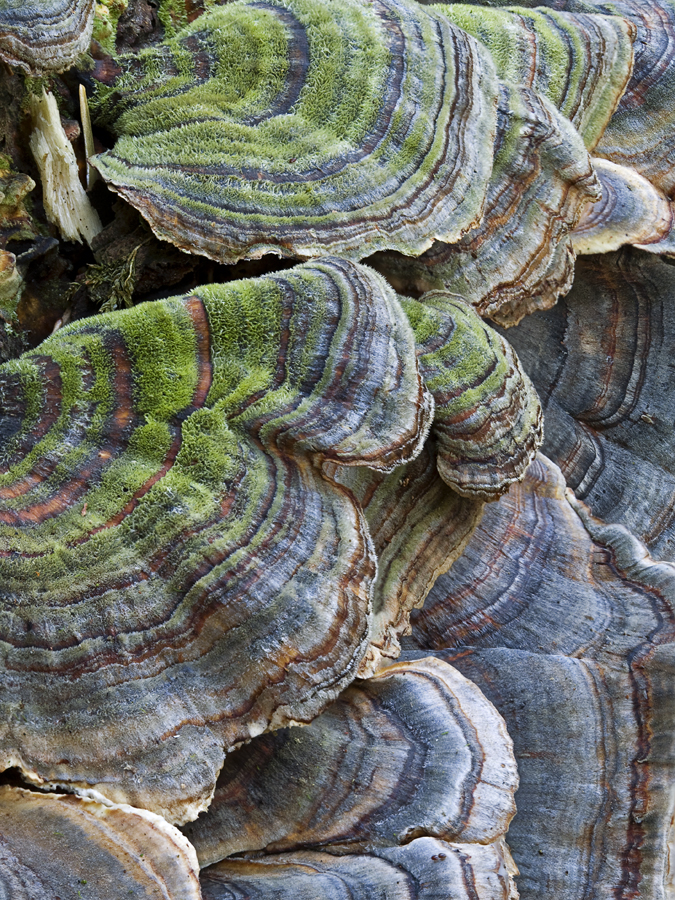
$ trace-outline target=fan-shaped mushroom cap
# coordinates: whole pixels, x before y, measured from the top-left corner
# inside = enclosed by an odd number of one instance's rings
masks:
[[[632,71],[635,26],[619,16],[593,15],[540,8],[532,10],[516,6],[500,9],[456,3],[434,5],[458,26],[470,33],[489,49],[500,78],[513,84],[531,88],[547,97],[560,112],[571,121],[590,150],[598,143],[624,92]]]
[[[503,647],[583,657],[624,668],[626,657],[640,641],[658,643],[657,635],[671,620],[670,597],[655,603],[645,597],[646,576],[634,569],[630,554],[619,563],[629,574],[622,577],[615,572],[616,560],[595,545],[582,520],[567,498],[564,479],[558,468],[541,454],[529,468],[524,483],[515,486],[497,503],[488,506],[462,557],[435,583],[422,610],[412,612],[412,634],[404,644],[422,650],[461,647]]]
[[[369,900],[375,896],[388,900],[518,900],[512,878],[513,865],[504,842],[495,842],[487,846],[450,844],[423,836],[402,847],[371,850],[369,855],[336,856],[314,851],[274,855],[255,860],[226,860],[201,872],[203,900],[230,900],[234,897],[245,896],[254,900]]]
[[[373,616],[369,651],[363,659],[367,666],[380,656],[395,658],[400,654],[399,637],[409,631],[410,610],[421,605],[439,574],[446,571],[461,554],[482,515],[484,503],[480,499],[462,497],[444,483],[438,472],[436,444],[430,437],[417,458],[387,475],[356,467],[336,467],[335,478],[353,492],[364,511],[378,561],[378,570],[373,595]]]
[[[207,803],[226,748],[291,720],[311,721],[354,677],[367,647],[375,557],[362,513],[352,495],[320,472],[323,461],[389,470],[420,452],[434,404],[417,371],[413,333],[395,296],[378,274],[345,260],[328,260],[259,279],[201,288],[193,293],[68,325],[34,351],[2,367],[2,473],[0,487],[1,648],[5,675],[0,686],[0,758],[5,766],[18,764],[31,779],[96,787],[108,797],[159,811],[174,822],[194,818]]]
[[[67,900],[94,897],[98,900],[118,900],[133,895],[155,900],[200,900],[199,871],[194,849],[179,831],[159,816],[141,809],[58,794],[44,794],[4,785],[0,787],[0,894],[10,900]]]
[[[542,413],[538,396],[510,344],[480,318],[474,310],[459,297],[440,291],[425,294],[420,301],[400,298],[415,332],[420,370],[435,399],[434,432],[438,440],[438,469],[444,481],[463,496],[494,500],[506,491],[511,483],[520,480],[542,441]]]
[[[570,487],[605,521],[622,523],[647,544],[653,554],[665,559],[675,559],[675,417],[672,400],[675,383],[672,347],[675,336],[675,269],[654,255],[627,248],[617,254],[580,258],[573,290],[555,309],[529,317],[508,334],[543,401],[546,421],[544,452],[560,466]]]
[[[598,10],[623,16],[636,26],[637,36],[634,45],[635,56],[633,74],[616,111],[596,148],[595,153],[622,165],[635,168],[657,188],[670,197],[675,196],[675,159],[672,152],[673,134],[675,127],[675,106],[672,101],[675,90],[675,3],[671,0],[612,0],[596,6]]]
[[[0,0],[0,57],[11,66],[18,67],[33,75],[62,72],[71,67],[89,47],[94,23],[95,0]]]
[[[661,254],[675,255],[675,204],[635,170],[600,158],[594,160],[594,166],[602,187],[602,200],[586,207],[572,234],[573,247],[577,253],[586,254],[603,253],[616,250],[625,244],[640,245],[642,249]]]
[[[666,847],[671,820],[675,753],[672,737],[675,712],[675,567],[653,561],[640,543],[621,526],[605,526],[592,519],[566,489],[559,469],[540,456],[522,485],[516,485],[497,504],[489,505],[462,558],[437,582],[423,611],[414,615],[412,643],[421,649],[410,661],[434,648],[453,647],[460,649],[440,654],[480,686],[505,716],[523,778],[509,840],[522,875],[519,886],[524,900],[551,895],[562,900],[638,896],[663,900],[667,866]]]
[[[670,666],[644,673],[639,666],[634,674],[613,672],[591,660],[497,648],[436,654],[456,666],[482,689],[503,714],[513,740],[521,781],[516,797],[518,811],[508,832],[509,843],[519,870],[518,886],[522,900],[540,900],[543,896],[566,900],[599,900],[610,897],[638,896],[644,900],[662,900],[669,897],[670,863],[667,848],[672,809],[673,757],[670,748],[675,703]],[[647,684],[651,695],[647,704],[639,695]]]
[[[542,96],[529,89],[503,83],[500,93],[498,127],[495,143],[495,159],[481,222],[456,243],[438,242],[416,260],[394,253],[378,254],[371,262],[401,293],[415,293],[444,288],[461,294],[482,313],[509,327],[534,309],[551,306],[572,284],[574,255],[569,236],[584,204],[600,197],[597,180],[584,144],[572,125]]]
[[[305,728],[290,728],[260,737],[227,757],[209,810],[184,829],[204,866],[238,852],[265,848],[269,852],[329,844],[354,852],[369,846],[394,846],[421,835],[486,845],[504,834],[515,811],[513,795],[517,786],[517,772],[511,753],[511,743],[500,717],[472,683],[447,665],[432,659],[390,665],[371,678],[353,685],[319,717]]]
[[[310,257],[332,252],[359,259],[379,249],[394,248],[416,255],[429,247],[433,239],[455,240],[479,218],[493,161],[484,148],[492,144],[496,119],[497,80],[487,50],[441,15],[404,0],[380,0],[368,5],[354,0],[273,0],[265,5],[241,0],[206,13],[172,39],[137,56],[119,57],[121,72],[111,86],[98,88],[97,116],[120,135],[114,149],[92,160],[103,176],[146,217],[156,234],[186,249],[227,263],[269,252]]]
[[[521,0],[519,7],[548,7],[559,11],[619,16],[630,22],[635,28],[633,71],[625,91],[613,116],[595,149],[595,153],[621,165],[635,168],[657,188],[672,197],[675,191],[675,159],[672,152],[672,137],[675,126],[675,105],[671,102],[675,89],[675,66],[673,60],[675,49],[675,2],[671,0],[610,0],[603,2],[588,0]],[[511,6],[510,0],[488,0],[485,5],[493,7]]]

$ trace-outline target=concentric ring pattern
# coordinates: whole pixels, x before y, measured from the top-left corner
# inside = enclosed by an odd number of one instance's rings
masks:
[[[227,263],[272,252],[309,258],[330,252],[357,259],[390,247],[416,256],[436,239],[454,241],[479,219],[492,164],[491,147],[495,133],[498,81],[488,51],[440,13],[402,0],[288,0],[242,0],[209,11],[170,40],[140,54],[117,57],[118,73],[107,85],[99,82],[93,102],[96,118],[119,136],[114,148],[93,160],[103,177],[144,215],[157,235],[183,248]]]
[[[192,818],[207,804],[226,747],[291,720],[310,720],[352,680],[367,648],[375,557],[363,515],[351,494],[321,473],[324,462],[389,469],[417,454],[428,430],[433,403],[417,371],[413,333],[395,295],[378,274],[336,258],[250,281],[200,288],[195,293],[92,318],[63,329],[37,349],[0,368],[0,651],[4,673],[0,690],[0,761],[21,767],[33,779],[95,786],[108,797],[158,811],[174,822]]]

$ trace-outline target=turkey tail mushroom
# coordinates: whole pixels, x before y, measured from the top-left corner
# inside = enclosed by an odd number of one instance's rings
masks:
[[[353,492],[364,511],[378,559],[378,573],[373,596],[373,622],[370,649],[364,663],[372,669],[379,655],[394,657],[399,653],[399,637],[408,630],[410,611],[421,604],[436,578],[458,558],[481,517],[484,501],[494,500],[524,475],[542,440],[542,417],[539,399],[510,345],[457,296],[441,292],[426,294],[421,302],[400,297],[415,333],[420,371],[435,400],[433,435],[418,458],[386,476],[360,468],[350,472],[338,465],[330,475]]]
[[[510,344],[492,328],[461,298],[442,291],[426,293],[419,302],[405,297],[400,299],[415,332],[420,371],[435,400],[433,431],[438,441],[437,467],[443,480],[462,496],[492,501],[505,492],[512,483],[521,479],[542,441],[542,413],[539,398]]]
[[[592,660],[497,648],[438,652],[437,657],[450,662],[481,688],[503,715],[513,741],[521,781],[516,797],[518,811],[508,832],[509,845],[519,870],[518,887],[522,900],[554,897],[558,900],[604,900],[609,897],[669,900],[673,876],[669,850],[674,768],[671,741],[675,706],[672,688],[672,654],[659,673],[652,670],[647,678],[638,668],[639,683],[629,673],[619,674]],[[645,684],[650,686],[649,704],[638,697]]]
[[[600,198],[599,186],[583,141],[570,123],[546,99],[530,89],[503,83],[500,90],[497,130],[494,147],[494,161],[481,222],[456,243],[438,242],[416,260],[392,252],[375,255],[369,263],[382,272],[400,293],[416,295],[434,289],[446,289],[460,294],[481,313],[508,327],[535,309],[551,307],[572,285],[574,256],[569,235],[585,204]]]
[[[2,896],[12,900],[70,900],[95,895],[96,900],[118,900],[122,897],[141,896],[150,900],[201,900],[198,862],[193,848],[180,832],[161,817],[147,811],[94,799],[43,793],[2,785],[0,789],[0,889]]]
[[[673,639],[672,597],[651,597],[652,587],[642,575],[631,577],[633,563],[616,560],[616,551],[599,548],[567,497],[565,482],[558,467],[541,454],[529,468],[524,483],[515,485],[498,503],[488,505],[461,558],[434,585],[422,610],[415,610],[411,616],[412,636],[403,640],[407,648],[424,650],[469,647],[503,647],[595,659],[607,665],[625,667],[627,657],[641,643],[648,649]],[[628,571],[624,576],[616,568]]]
[[[72,66],[89,48],[94,24],[95,0],[17,0],[0,0],[0,58],[13,67],[19,68],[33,76],[63,72]]]
[[[625,244],[631,244],[653,253],[675,256],[675,204],[634,169],[618,165],[607,160],[599,158],[594,160],[594,166],[602,187],[602,201],[587,205],[572,235],[572,245],[578,254],[604,253],[616,250]]]
[[[507,334],[541,396],[546,419],[545,453],[560,466],[569,486],[605,521],[621,523],[647,544],[652,555],[675,560],[675,470],[673,465],[675,442],[675,418],[672,401],[675,384],[672,363],[672,344],[675,328],[672,298],[675,294],[675,268],[657,257],[628,247],[617,253],[579,258],[573,290],[555,309],[529,317]]]
[[[226,263],[270,253],[308,258],[332,252],[355,259],[391,247],[415,255],[428,248],[433,239],[454,240],[479,220],[492,163],[490,152],[496,124],[497,79],[487,50],[443,16],[405,0],[312,0],[271,0],[264,4],[240,1],[213,9],[158,47],[117,59],[119,74],[107,84],[99,84],[93,103],[95,118],[119,135],[115,148],[91,160],[105,179],[146,218],[157,235],[182,248]]]
[[[598,10],[623,16],[634,24],[637,34],[634,46],[635,57],[633,73],[618,107],[595,150],[596,154],[624,166],[635,168],[658,189],[671,198],[675,198],[675,158],[672,152],[673,134],[675,130],[675,106],[672,101],[675,89],[675,0],[612,0],[597,4]]]
[[[393,847],[424,835],[467,845],[492,843],[502,838],[516,809],[512,799],[518,780],[509,737],[500,716],[471,682],[443,662],[432,659],[390,665],[369,679],[355,683],[319,717],[306,727],[285,729],[260,737],[226,757],[210,809],[183,830],[195,847],[202,867],[241,851],[265,849],[269,853],[309,847],[329,847],[332,853],[357,853],[372,847]]]
[[[451,5],[440,4],[433,6],[486,46],[490,53],[500,78],[511,84],[531,88],[546,97],[574,126],[584,140],[587,149],[592,150],[599,141],[625,90],[633,69],[633,42],[636,32],[635,26],[622,17],[541,9],[530,10],[516,6],[500,9],[456,3]]]
[[[594,150],[595,154],[621,165],[634,168],[668,197],[675,198],[675,157],[672,152],[672,136],[675,129],[675,105],[671,102],[675,89],[675,0],[576,0],[524,0],[518,7],[547,7],[560,12],[621,17],[632,24],[634,61],[631,77],[615,111]],[[488,0],[483,5],[491,7],[511,7],[510,0]]]
[[[352,494],[322,473],[322,465],[362,465],[387,472],[419,453],[429,427],[433,402],[418,373],[413,333],[394,293],[376,273],[345,260],[330,259],[261,278],[200,288],[190,294],[80,321],[61,329],[37,349],[0,368],[2,467],[0,478],[1,637],[5,675],[0,683],[0,758],[3,768],[16,764],[30,780],[96,788],[111,799],[149,808],[178,823],[194,818],[208,803],[225,750],[272,727],[314,718],[354,678],[369,644],[371,595],[377,563],[362,512]]]
[[[512,876],[514,869],[508,850],[502,841],[486,845],[455,845],[423,836],[402,847],[386,849],[373,848],[368,855],[337,857],[327,853],[312,851],[275,855],[255,860],[226,860],[201,872],[203,900],[230,900],[234,897],[244,896],[253,900],[369,900],[374,897],[393,900],[518,900]]]
[[[463,497],[446,485],[438,473],[436,443],[429,437],[419,457],[386,475],[361,468],[336,467],[334,477],[353,492],[364,512],[378,561],[378,570],[373,593],[373,616],[369,650],[362,664],[374,670],[380,656],[396,659],[400,652],[399,636],[409,632],[409,616],[413,608],[420,607],[439,574],[444,573],[461,554],[482,515],[484,502],[476,498]]]
[[[478,684],[505,718],[514,745],[522,781],[516,800],[519,811],[509,831],[509,842],[521,874],[519,886],[523,900],[534,900],[549,894],[563,900],[640,897],[646,900],[665,900],[671,878],[667,849],[673,812],[672,787],[675,768],[672,727],[675,710],[675,567],[652,561],[644,547],[621,526],[606,526],[594,519],[567,493],[562,475],[554,464],[540,456],[531,466],[525,481],[487,509],[462,558],[435,584],[422,611],[413,614],[410,662],[432,649]]]

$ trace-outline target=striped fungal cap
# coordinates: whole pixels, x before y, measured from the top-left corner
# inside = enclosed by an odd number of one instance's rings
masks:
[[[9,900],[64,900],[91,897],[94,888],[96,900],[112,900],[141,896],[147,900],[201,900],[198,863],[194,849],[177,829],[155,814],[131,807],[58,794],[46,794],[3,785],[0,790],[0,895]]]
[[[577,253],[587,254],[604,253],[616,250],[625,244],[632,244],[654,253],[675,256],[675,202],[669,199],[634,169],[599,158],[593,161],[602,189],[602,200],[586,207],[572,234],[572,244]]]
[[[434,438],[429,438],[419,456],[387,475],[362,468],[336,467],[335,478],[354,493],[364,511],[378,561],[378,569],[373,595],[373,618],[368,659],[378,656],[396,658],[400,652],[399,636],[408,632],[411,610],[421,606],[439,574],[444,573],[461,554],[483,513],[484,501],[476,497],[462,497],[441,479],[437,466],[437,446]]]
[[[96,120],[119,135],[115,147],[92,161],[106,180],[147,218],[156,234],[186,250],[228,263],[270,252],[307,258],[331,251],[356,260],[390,247],[415,256],[429,247],[433,239],[453,241],[479,220],[492,164],[491,147],[496,125],[497,78],[488,53],[481,45],[439,13],[405,0],[240,0],[209,11],[165,43],[136,55],[119,56],[117,76],[98,86],[92,102]]]
[[[89,47],[94,23],[95,0],[0,0],[0,57],[11,66],[19,68],[32,75],[62,72],[71,67]]]
[[[622,165],[633,167],[667,195],[675,199],[675,156],[672,151],[673,133],[675,126],[675,105],[672,98],[675,92],[675,0],[611,0],[597,6],[597,10],[622,15],[635,25],[637,33],[635,44],[635,62],[632,77],[616,111],[596,149],[596,153]]]
[[[624,92],[633,68],[633,41],[636,29],[630,22],[618,16],[596,15],[541,9],[530,10],[512,5],[508,10],[458,4],[435,6],[457,25],[475,37],[488,48],[500,78],[512,84],[531,88],[544,95],[575,127],[590,150],[599,141]]]
[[[530,89],[502,83],[498,108],[498,125],[494,147],[494,167],[489,181],[482,221],[455,244],[437,242],[417,260],[392,252],[377,255],[371,261],[399,291],[416,293],[441,288],[457,292],[474,305],[480,313],[508,326],[515,323],[535,308],[551,306],[572,284],[574,256],[569,236],[583,205],[599,198],[599,186],[587,151],[576,129],[544,97]]]
[[[456,296],[440,291],[427,293],[418,301],[402,297],[402,302],[415,332],[420,371],[435,400],[435,409],[433,430],[438,442],[437,468],[443,480],[461,496],[494,501],[507,490],[511,484],[522,479],[543,440],[543,418],[539,397],[510,344],[478,316],[472,307]]]
[[[671,336],[675,331],[675,268],[655,255],[628,247],[617,252],[579,258],[573,291],[554,308],[527,318],[507,334],[543,400],[546,425],[544,451],[561,469],[570,488],[605,522],[623,524],[643,542],[656,557],[675,561],[675,518],[672,511],[675,492],[675,378]]]
[[[675,197],[675,157],[672,152],[672,136],[675,125],[675,104],[671,101],[675,90],[675,0],[548,0],[521,0],[520,7],[547,7],[560,11],[582,14],[618,16],[628,21],[634,30],[634,63],[631,76],[617,108],[595,149],[595,153],[619,164],[634,168],[670,197]],[[483,5],[491,7],[511,7],[510,0],[488,0]]]
[[[16,764],[32,780],[94,786],[110,799],[152,809],[179,823],[195,817],[207,804],[226,749],[271,727],[315,717],[354,677],[367,648],[375,556],[363,515],[353,496],[322,473],[322,464],[362,465],[387,471],[418,454],[428,429],[433,402],[418,374],[413,335],[396,297],[376,273],[347,261],[329,259],[272,276],[199,289],[194,293],[88,319],[62,329],[35,350],[0,368],[2,467],[0,475],[0,645],[5,676],[0,685],[0,759],[3,768]]]
[[[371,849],[369,853],[338,857],[328,853],[313,851],[271,855],[254,860],[226,860],[203,871],[200,879],[204,900],[230,900],[234,897],[245,897],[251,900],[370,900],[374,897],[385,897],[389,900],[440,900],[450,897],[454,900],[518,900],[513,877],[516,871],[504,841],[483,845],[452,844],[423,836],[402,847]]]
[[[516,799],[518,811],[509,829],[508,840],[521,875],[518,885],[521,899],[597,900],[634,897],[657,900],[669,897],[673,881],[672,847],[675,690],[675,566],[652,559],[644,546],[622,526],[601,524],[572,496],[559,469],[541,454],[529,469],[526,478],[497,503],[488,506],[461,559],[435,583],[424,609],[415,613],[410,645],[420,649],[405,659],[426,658],[430,649],[477,684],[505,717],[522,779]]]
[[[306,727],[284,729],[260,737],[231,754],[224,764],[210,809],[184,829],[203,866],[244,851],[265,849],[269,853],[302,848],[330,847],[334,853],[352,853],[375,847],[395,847],[421,835],[470,844],[488,844],[504,836],[516,811],[514,799],[518,778],[510,737],[499,714],[478,688],[451,666],[432,658],[392,664],[368,679],[354,683],[325,712]]]

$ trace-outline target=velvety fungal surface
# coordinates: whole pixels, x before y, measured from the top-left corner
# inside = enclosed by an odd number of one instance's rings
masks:
[[[543,96],[528,88],[502,83],[499,96],[497,129],[494,146],[494,163],[480,223],[456,243],[438,242],[416,260],[397,253],[378,254],[371,262],[401,292],[415,295],[433,289],[446,289],[459,293],[481,313],[510,326],[534,309],[551,306],[572,284],[574,256],[569,235],[584,205],[599,198],[599,186],[583,141],[569,121]]]
[[[518,5],[526,8],[548,7],[559,12],[598,14],[622,17],[632,25],[634,37],[633,42],[634,62],[631,76],[616,110],[595,149],[595,153],[621,165],[633,167],[671,198],[675,191],[675,157],[672,152],[672,137],[675,124],[675,107],[672,102],[675,85],[675,0],[558,0],[525,0]],[[510,7],[510,0],[489,0],[484,5],[492,7]]]
[[[441,291],[427,293],[418,301],[400,298],[415,333],[420,371],[435,400],[433,431],[438,441],[437,466],[442,479],[460,495],[493,501],[506,491],[510,484],[521,479],[542,441],[542,412],[539,398],[511,345],[482,319],[470,305],[457,296]]]
[[[493,161],[489,152],[496,125],[497,78],[487,50],[441,14],[405,0],[297,0],[239,1],[207,12],[173,38],[143,53],[119,57],[114,78],[107,66],[93,101],[95,118],[119,136],[114,148],[93,160],[102,176],[146,217],[156,234],[187,250],[226,262],[270,252],[311,258],[329,251],[357,259],[387,247],[418,255],[436,239],[455,240],[479,218]]]
[[[13,67],[17,67],[32,75],[66,71],[88,49],[93,29],[95,0],[0,0],[0,58]]]
[[[514,85],[531,88],[544,95],[575,127],[590,150],[598,143],[624,92],[633,69],[633,40],[636,35],[636,26],[620,16],[564,12],[542,8],[531,10],[515,6],[505,9],[457,4],[436,6],[457,25],[471,34],[488,48],[500,78]]]
[[[654,253],[675,256],[675,204],[634,169],[619,165],[598,157],[593,163],[602,187],[602,201],[587,205],[571,236],[575,252],[585,254],[604,253],[616,250],[625,244],[632,244]]]
[[[672,339],[675,329],[672,299],[675,295],[675,268],[650,254],[627,248],[619,252],[579,259],[574,287],[568,296],[552,310],[530,316],[507,334],[541,395],[546,421],[544,452],[560,466],[569,486],[602,520],[624,524],[659,558],[675,560],[675,473],[674,469],[675,423],[672,401],[675,379],[673,372]]]
[[[0,892],[9,900],[76,900],[94,897],[98,900],[117,900],[131,896],[157,900],[200,900],[199,871],[194,849],[177,829],[155,814],[130,807],[58,794],[44,794],[4,785],[0,789]]]
[[[353,852],[376,846],[396,846],[422,835],[467,843],[489,844],[503,836],[515,811],[513,797],[518,780],[509,737],[500,717],[475,686],[447,664],[431,659],[408,663],[394,663],[367,680],[355,683],[325,712],[306,727],[284,729],[254,740],[227,757],[209,810],[184,829],[204,866],[241,851],[264,849],[268,852],[331,845],[333,852]]]
[[[673,132],[675,128],[675,107],[672,102],[675,84],[675,0],[612,0],[607,3],[598,4],[597,9],[623,16],[634,24],[637,33],[634,45],[635,59],[633,73],[626,90],[595,152],[619,164],[634,168],[668,196],[675,197],[675,157],[672,152]]]
[[[111,799],[152,809],[179,823],[195,817],[208,802],[226,749],[271,727],[312,719],[353,679],[368,648],[372,586],[377,562],[363,514],[352,494],[321,470],[326,463],[389,470],[420,452],[434,404],[417,371],[413,333],[396,297],[377,273],[344,260],[329,259],[272,276],[197,289],[195,293],[84,320],[60,330],[37,349],[0,368],[2,464],[0,475],[0,650],[4,674],[0,687],[0,760],[35,780],[95,787]]]
[[[502,841],[485,846],[452,844],[423,836],[400,848],[373,848],[368,855],[337,856],[315,851],[271,855],[257,860],[226,860],[201,872],[203,900],[231,900],[236,897],[246,897],[252,900],[370,900],[375,896],[395,900],[516,900],[517,896],[512,876],[513,868],[508,851]]]
[[[364,511],[378,561],[378,570],[373,595],[373,620],[368,658],[376,653],[394,659],[400,654],[399,637],[409,631],[409,616],[413,608],[420,607],[439,574],[444,573],[461,554],[482,515],[484,502],[476,497],[463,497],[444,483],[437,470],[437,448],[434,440],[429,437],[420,456],[387,475],[363,468],[336,467],[335,477],[354,493]]]
[[[672,787],[675,765],[672,735],[675,695],[672,673],[675,665],[675,567],[652,561],[645,548],[622,526],[600,524],[566,490],[562,474],[542,455],[529,469],[525,482],[487,509],[462,558],[434,585],[423,611],[414,613],[413,632],[408,646],[421,648],[411,661],[434,648],[446,660],[476,682],[502,713],[514,742],[522,786],[516,797],[518,811],[507,836],[521,874],[518,887],[524,900],[550,895],[564,900],[617,897],[666,898],[670,875],[667,849],[672,815]]]

